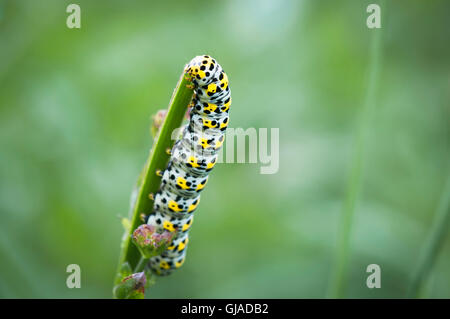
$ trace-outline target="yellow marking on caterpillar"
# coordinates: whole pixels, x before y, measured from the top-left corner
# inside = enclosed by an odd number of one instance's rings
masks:
[[[227,127],[228,123],[229,122],[220,124],[220,129],[225,128]]]
[[[178,268],[182,266],[184,262],[185,259],[184,258],[180,261],[175,263],[175,267]]]
[[[189,159],[189,165],[190,163],[192,167],[197,168],[201,165],[198,164],[197,158],[193,157],[195,156],[190,156]]]
[[[200,199],[197,199],[197,201],[189,206],[188,211],[189,212],[193,212],[191,211],[195,210],[198,205],[200,201]]]
[[[208,144],[208,140],[204,138],[201,138],[199,144],[203,147],[201,148],[206,149],[210,147],[212,147]]]
[[[205,186],[207,182],[207,178],[203,183],[204,184],[199,184],[196,189],[198,192],[198,190],[202,190]]]
[[[179,212],[183,210],[177,206],[179,205],[175,202],[176,201],[170,200],[168,204],[168,208],[172,211],[177,212]]]
[[[175,246],[173,245],[166,248],[169,250],[174,250]]]
[[[187,243],[187,238],[184,242],[180,242],[180,243],[178,247],[178,251],[182,251],[185,247]]]
[[[193,77],[196,77],[196,75],[199,75],[200,79],[204,78],[206,75],[207,74],[203,71],[199,69],[201,68],[197,66],[191,66],[187,71],[187,73]]]
[[[163,228],[171,232],[175,231],[175,229],[172,223],[168,221],[164,221],[163,226]]]
[[[202,119],[203,126],[205,126],[209,128],[214,128],[217,126],[212,124],[212,120],[210,120]]]
[[[208,85],[207,89],[207,93],[211,92],[212,93],[216,93],[217,91],[217,85],[214,83],[212,83]]]
[[[160,268],[167,269],[165,270],[169,269],[170,269],[170,268],[169,264],[165,261],[161,261],[160,264]]]
[[[217,109],[217,105],[210,103],[206,103],[209,105],[207,107],[203,107],[205,108],[203,109],[211,112],[213,112]]]
[[[180,177],[178,177],[177,180],[177,185],[181,187],[182,189],[186,190],[190,189],[190,187],[186,185],[186,180],[184,178]]]
[[[192,224],[193,220],[193,218],[185,224],[183,225],[182,230],[183,232],[189,229]]]
[[[200,69],[198,66],[191,66],[187,71],[188,74],[194,77],[199,73]]]
[[[213,163],[208,163],[206,167],[207,170],[211,169],[215,166],[215,162],[211,162]]]
[[[222,138],[222,140],[219,139],[216,143],[215,148],[216,149],[220,148],[222,146],[224,139],[225,138]],[[223,137],[225,136],[221,136]]]

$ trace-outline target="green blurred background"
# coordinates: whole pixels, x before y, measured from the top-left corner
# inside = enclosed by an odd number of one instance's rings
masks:
[[[360,122],[368,92],[367,80],[372,61],[371,37],[381,31],[377,87],[369,102],[374,105],[364,124],[366,136],[362,141],[363,175],[356,202],[347,275],[345,297],[379,298],[404,297],[415,265],[443,193],[449,171],[450,111],[450,30],[449,25],[450,1],[388,1],[382,8],[382,30],[369,30],[366,26],[366,6],[375,1],[258,1],[61,1],[2,0],[0,10],[0,298],[81,298],[110,298],[123,230],[118,216],[127,216],[131,191],[153,143],[149,131],[151,114],[166,107],[184,64],[196,55],[208,53],[218,59],[229,75],[232,90],[231,127],[280,128],[280,169],[276,175],[260,175],[260,164],[219,164],[212,174],[197,211],[186,262],[182,268],[168,277],[159,279],[148,295],[153,298],[326,298],[333,272],[340,219],[348,188]],[[450,298],[450,240],[447,236],[425,288],[425,297]],[[382,289],[366,288],[366,266],[373,263],[382,266]],[[66,6],[72,2],[81,5],[81,30],[66,28]],[[82,276],[81,289],[66,288],[67,264],[80,264]]]

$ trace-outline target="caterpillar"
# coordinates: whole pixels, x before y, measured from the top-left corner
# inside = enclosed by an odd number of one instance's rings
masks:
[[[183,128],[182,135],[174,144],[170,152],[171,156],[166,169],[161,173],[162,177],[159,190],[154,196],[153,212],[148,216],[147,224],[152,225],[161,231],[175,232],[172,243],[161,255],[150,258],[148,265],[152,272],[158,275],[168,275],[175,269],[181,267],[185,260],[189,236],[188,232],[193,222],[193,214],[200,202],[200,193],[206,185],[210,171],[214,168],[220,150],[225,138],[224,134],[229,122],[229,110],[231,103],[231,94],[227,75],[215,59],[207,55],[194,57],[186,66],[184,72],[191,77],[194,91],[193,97],[190,104],[190,119],[188,124]]]

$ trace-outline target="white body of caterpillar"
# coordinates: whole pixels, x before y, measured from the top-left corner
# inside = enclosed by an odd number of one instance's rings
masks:
[[[171,157],[167,167],[163,172],[160,188],[154,197],[153,211],[148,217],[147,224],[175,233],[174,239],[170,247],[159,256],[152,257],[149,262],[150,270],[159,275],[167,275],[184,263],[188,240],[188,233],[193,221],[193,214],[200,200],[200,193],[207,183],[209,172],[213,169],[224,140],[224,135],[229,119],[229,109],[231,102],[231,95],[227,76],[220,65],[212,57],[206,55],[194,57],[185,67],[185,72],[191,76],[194,87],[194,94],[191,104],[190,121],[184,128],[181,138],[175,142],[171,152]]]

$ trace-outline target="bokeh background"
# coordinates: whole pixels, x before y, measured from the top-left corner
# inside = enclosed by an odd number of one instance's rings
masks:
[[[149,132],[151,114],[166,107],[184,64],[197,54],[212,54],[228,72],[232,89],[231,128],[280,128],[280,169],[276,175],[260,175],[260,164],[219,164],[214,171],[197,212],[185,265],[171,276],[159,279],[148,295],[153,298],[326,298],[335,268],[339,227],[354,165],[360,162],[362,175],[357,195],[350,237],[350,250],[344,298],[404,297],[440,201],[445,197],[445,184],[449,174],[450,116],[450,37],[448,1],[387,1],[382,8],[382,29],[370,30],[366,27],[367,5],[378,1],[298,1],[294,0],[208,1],[63,1],[1,0],[0,11],[0,298],[110,298],[123,232],[119,217],[127,215],[131,191],[153,143]],[[450,239],[447,235],[422,295],[434,298],[450,298]],[[366,288],[366,266],[373,263],[382,266],[382,289]],[[66,265],[79,264],[82,271],[82,289],[66,288]],[[66,28],[66,6],[73,2],[81,5],[81,29]],[[377,71],[376,86],[369,95],[368,77]],[[381,32],[380,46],[370,46],[376,32]],[[368,102],[373,111],[363,113]],[[380,57],[374,67],[373,56]]]

